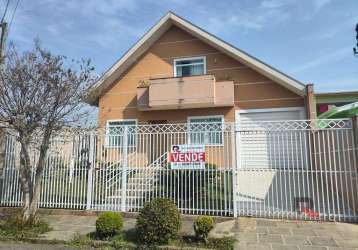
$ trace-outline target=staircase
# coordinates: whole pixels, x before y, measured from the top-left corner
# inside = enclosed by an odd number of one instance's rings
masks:
[[[131,167],[130,161],[128,160],[127,178],[126,193],[126,211],[136,211],[143,206],[145,202],[149,200],[155,190],[157,181],[160,177],[160,170],[164,168],[164,167],[167,162],[168,153],[166,152],[151,163],[144,167]],[[109,178],[106,182],[106,195],[105,202],[107,208],[115,208],[112,210],[119,210],[120,208],[122,197],[122,169],[118,168],[116,173],[117,177]]]

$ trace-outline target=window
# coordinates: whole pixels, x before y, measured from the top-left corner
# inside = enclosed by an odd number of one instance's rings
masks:
[[[223,145],[223,124],[224,120],[223,116],[203,116],[201,117],[189,117],[188,119],[189,139],[189,143],[192,144],[219,145]]]
[[[205,57],[196,57],[194,58],[175,59],[174,62],[174,76],[177,77],[193,76],[206,74],[206,62]]]
[[[128,120],[117,120],[107,121],[106,134],[106,146],[109,147],[122,147],[124,142],[123,137],[124,129],[126,125],[127,127],[127,132],[128,130],[127,139],[128,146],[132,146],[132,147],[136,145],[136,141],[135,126],[137,124],[137,120],[132,119],[134,120],[126,119]]]

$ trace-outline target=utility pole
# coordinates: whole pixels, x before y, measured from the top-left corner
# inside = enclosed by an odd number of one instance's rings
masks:
[[[7,23],[5,22],[1,22],[3,23],[0,23],[1,32],[0,43],[0,65],[2,62],[3,58],[5,55],[6,46],[7,30]]]
[[[5,165],[5,130],[3,127],[4,123],[0,120],[0,175],[2,176]],[[1,32],[0,41],[0,71],[2,68],[4,63],[5,49],[5,44],[7,33],[7,23],[5,22],[1,22],[3,23],[0,23]],[[3,182],[3,178],[0,178],[0,183],[2,187]],[[0,89],[1,88],[2,84],[1,83]]]

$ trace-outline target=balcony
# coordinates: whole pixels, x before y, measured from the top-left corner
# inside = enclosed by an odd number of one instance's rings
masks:
[[[234,86],[233,81],[216,81],[214,75],[201,75],[199,76],[181,77],[150,79],[147,86],[139,87],[137,89],[137,104],[138,110],[143,111],[159,110],[180,109],[202,108],[217,107],[229,107],[234,106]]]

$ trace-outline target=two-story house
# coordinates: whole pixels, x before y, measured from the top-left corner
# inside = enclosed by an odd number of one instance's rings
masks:
[[[87,102],[99,107],[99,117],[98,122],[100,127],[105,127],[109,130],[113,127],[125,124],[155,124],[185,122],[192,123],[268,120],[291,120],[304,119],[309,116],[307,92],[305,85],[252,56],[233,46],[178,16],[170,12],[162,18],[101,77],[90,92]]]

